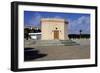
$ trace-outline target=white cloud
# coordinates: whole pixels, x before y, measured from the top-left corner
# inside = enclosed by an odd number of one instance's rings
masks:
[[[81,16],[81,17],[75,20],[70,20],[69,23],[69,27],[68,25],[69,31],[69,33],[77,33],[78,34],[80,29],[81,31],[82,29],[83,33],[90,33],[90,17],[88,16]]]

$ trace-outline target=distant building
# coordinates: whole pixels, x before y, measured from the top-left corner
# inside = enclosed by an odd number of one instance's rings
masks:
[[[65,40],[69,39],[68,36],[67,28],[68,22],[63,19],[47,18],[42,18],[41,21],[41,32],[42,30],[41,34],[42,32],[41,36],[41,40]]]
[[[31,29],[31,26],[24,26],[24,30],[26,28]]]

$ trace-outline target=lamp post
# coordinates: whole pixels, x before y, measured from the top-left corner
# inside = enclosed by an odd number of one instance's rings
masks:
[[[80,40],[81,38],[82,30],[80,29],[79,33],[80,31]]]

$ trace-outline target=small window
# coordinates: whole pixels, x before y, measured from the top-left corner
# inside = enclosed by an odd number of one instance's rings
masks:
[[[56,31],[58,29],[56,26]]]

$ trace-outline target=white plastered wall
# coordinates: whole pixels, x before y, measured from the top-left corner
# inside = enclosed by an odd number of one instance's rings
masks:
[[[56,30],[56,27],[58,31],[59,29],[59,40],[64,40],[68,39],[67,30],[67,23],[66,25],[64,21],[58,22],[60,21],[56,22],[58,21],[49,21],[41,20],[41,27],[42,33],[41,40],[54,40],[54,32],[52,31]]]

